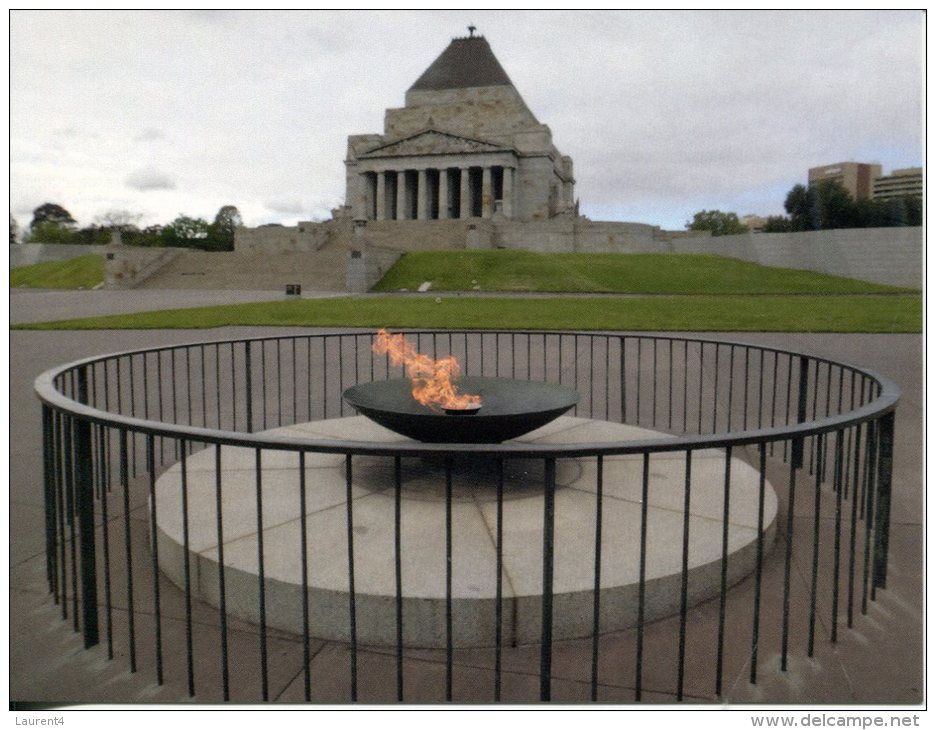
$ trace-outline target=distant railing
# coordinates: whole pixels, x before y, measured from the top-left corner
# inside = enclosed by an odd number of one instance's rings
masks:
[[[726,644],[748,641],[751,683],[763,667],[759,660],[762,600],[782,606],[779,671],[787,671],[790,652],[814,653],[819,605],[830,597],[829,639],[837,642],[842,605],[847,627],[886,584],[895,408],[901,393],[893,382],[871,371],[802,353],[743,343],[663,336],[550,332],[408,332],[420,351],[437,357],[454,353],[466,374],[548,381],[566,385],[580,393],[575,416],[643,427],[660,433],[655,438],[597,443],[508,443],[470,447],[500,468],[518,458],[543,462],[542,613],[538,697],[515,697],[502,693],[503,623],[501,601],[497,600],[492,643],[494,681],[490,701],[552,699],[556,465],[579,458],[597,461],[594,564],[581,569],[594,571],[590,698],[599,699],[601,638],[602,461],[614,456],[637,455],[643,458],[642,502],[647,502],[649,468],[660,455],[682,453],[688,462],[702,449],[720,449],[725,454],[724,523],[718,623],[712,674],[713,697],[722,697]],[[263,530],[260,462],[271,452],[295,454],[296,469],[312,454],[341,454],[350,495],[360,458],[385,457],[399,469],[400,460],[426,456],[439,460],[450,515],[452,460],[466,450],[458,445],[318,439],[268,431],[284,426],[354,415],[340,394],[351,384],[400,376],[384,357],[371,353],[371,333],[283,335],[161,347],[90,358],[49,370],[36,380],[43,422],[46,564],[49,592],[89,648],[105,640],[109,658],[126,653],[131,673],[137,671],[142,640],[158,684],[165,683],[164,606],[173,588],[161,573],[156,508],[156,480],[165,467],[181,461],[183,475],[179,506],[186,530],[191,517],[184,477],[186,460],[199,450],[214,449],[219,464],[223,447],[244,447],[256,453],[257,531]],[[749,637],[726,630],[729,476],[731,458],[748,456],[759,475],[759,508],[762,517],[767,471],[786,463],[786,484],[774,482],[781,500],[776,533],[783,538],[782,580],[764,583],[763,523],[758,533]],[[220,643],[221,682],[210,688],[196,676],[193,607],[199,602],[193,588],[187,531],[181,585],[185,626],[185,676],[189,696],[228,699],[232,696],[225,570],[218,570],[219,612],[199,613],[199,631],[212,622]],[[807,614],[794,622],[790,596],[795,509],[812,521],[805,539],[812,558]],[[354,520],[349,499],[344,527],[349,556],[348,607],[349,693],[334,702],[359,700],[354,578]],[[647,524],[646,509],[634,543],[640,562],[633,688],[637,702],[643,695]],[[687,646],[687,543],[684,538],[681,589],[673,695],[683,700]],[[270,700],[263,543],[260,547],[258,699]],[[400,539],[396,539],[396,680],[398,701],[421,701],[405,692]],[[311,699],[309,611],[304,520],[296,558],[301,560],[305,698]],[[445,700],[457,700],[452,683],[457,627],[452,625],[451,566],[448,571]],[[834,503],[834,544],[819,542],[823,498]],[[497,586],[500,599],[504,494],[497,491]],[[222,545],[222,472],[217,470],[218,544]],[[145,548],[131,507],[145,503]],[[153,605],[139,606],[140,581],[151,583]],[[446,525],[446,564],[452,566],[451,518]],[[683,487],[687,506],[693,480],[687,468]],[[302,479],[300,501],[316,486]],[[397,506],[401,498],[399,476],[394,489]],[[689,509],[682,512],[688,537]],[[123,629],[116,631],[118,605]]]

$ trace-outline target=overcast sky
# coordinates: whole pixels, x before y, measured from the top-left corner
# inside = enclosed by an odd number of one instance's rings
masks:
[[[351,133],[381,133],[385,108],[403,106],[405,91],[454,38],[476,24],[534,114],[551,128],[556,147],[573,158],[582,213],[596,220],[629,220],[680,230],[697,210],[717,208],[742,214],[782,214],[785,194],[795,183],[805,183],[808,167],[850,160],[881,163],[885,171],[922,164],[922,14],[916,11],[698,11],[598,12],[376,11],[12,11],[10,35],[11,206],[20,226],[28,225],[33,209],[46,201],[64,205],[84,226],[111,208],[142,213],[142,224],[167,223],[181,213],[211,220],[221,205],[236,204],[248,225],[327,218],[331,208],[343,203],[346,138]]]

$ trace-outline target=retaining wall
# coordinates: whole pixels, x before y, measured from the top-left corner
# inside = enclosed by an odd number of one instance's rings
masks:
[[[10,268],[16,268],[43,262],[64,260],[92,254],[103,255],[110,250],[110,246],[106,245],[45,244],[37,243],[27,243],[9,246],[10,258]]]

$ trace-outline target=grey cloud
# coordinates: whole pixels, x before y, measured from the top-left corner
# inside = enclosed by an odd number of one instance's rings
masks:
[[[142,191],[153,190],[170,190],[176,187],[175,183],[168,175],[153,168],[147,168],[134,171],[129,174],[125,180],[125,184],[129,187]]]

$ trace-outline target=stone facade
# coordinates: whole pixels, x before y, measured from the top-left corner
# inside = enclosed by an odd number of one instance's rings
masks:
[[[495,217],[523,221],[548,219],[575,211],[573,163],[554,146],[550,129],[536,119],[494,56],[486,39],[473,35],[455,39],[406,93],[405,107],[386,110],[383,134],[352,135],[348,139],[346,163],[346,203],[353,218],[378,221],[403,220],[487,219]]]

